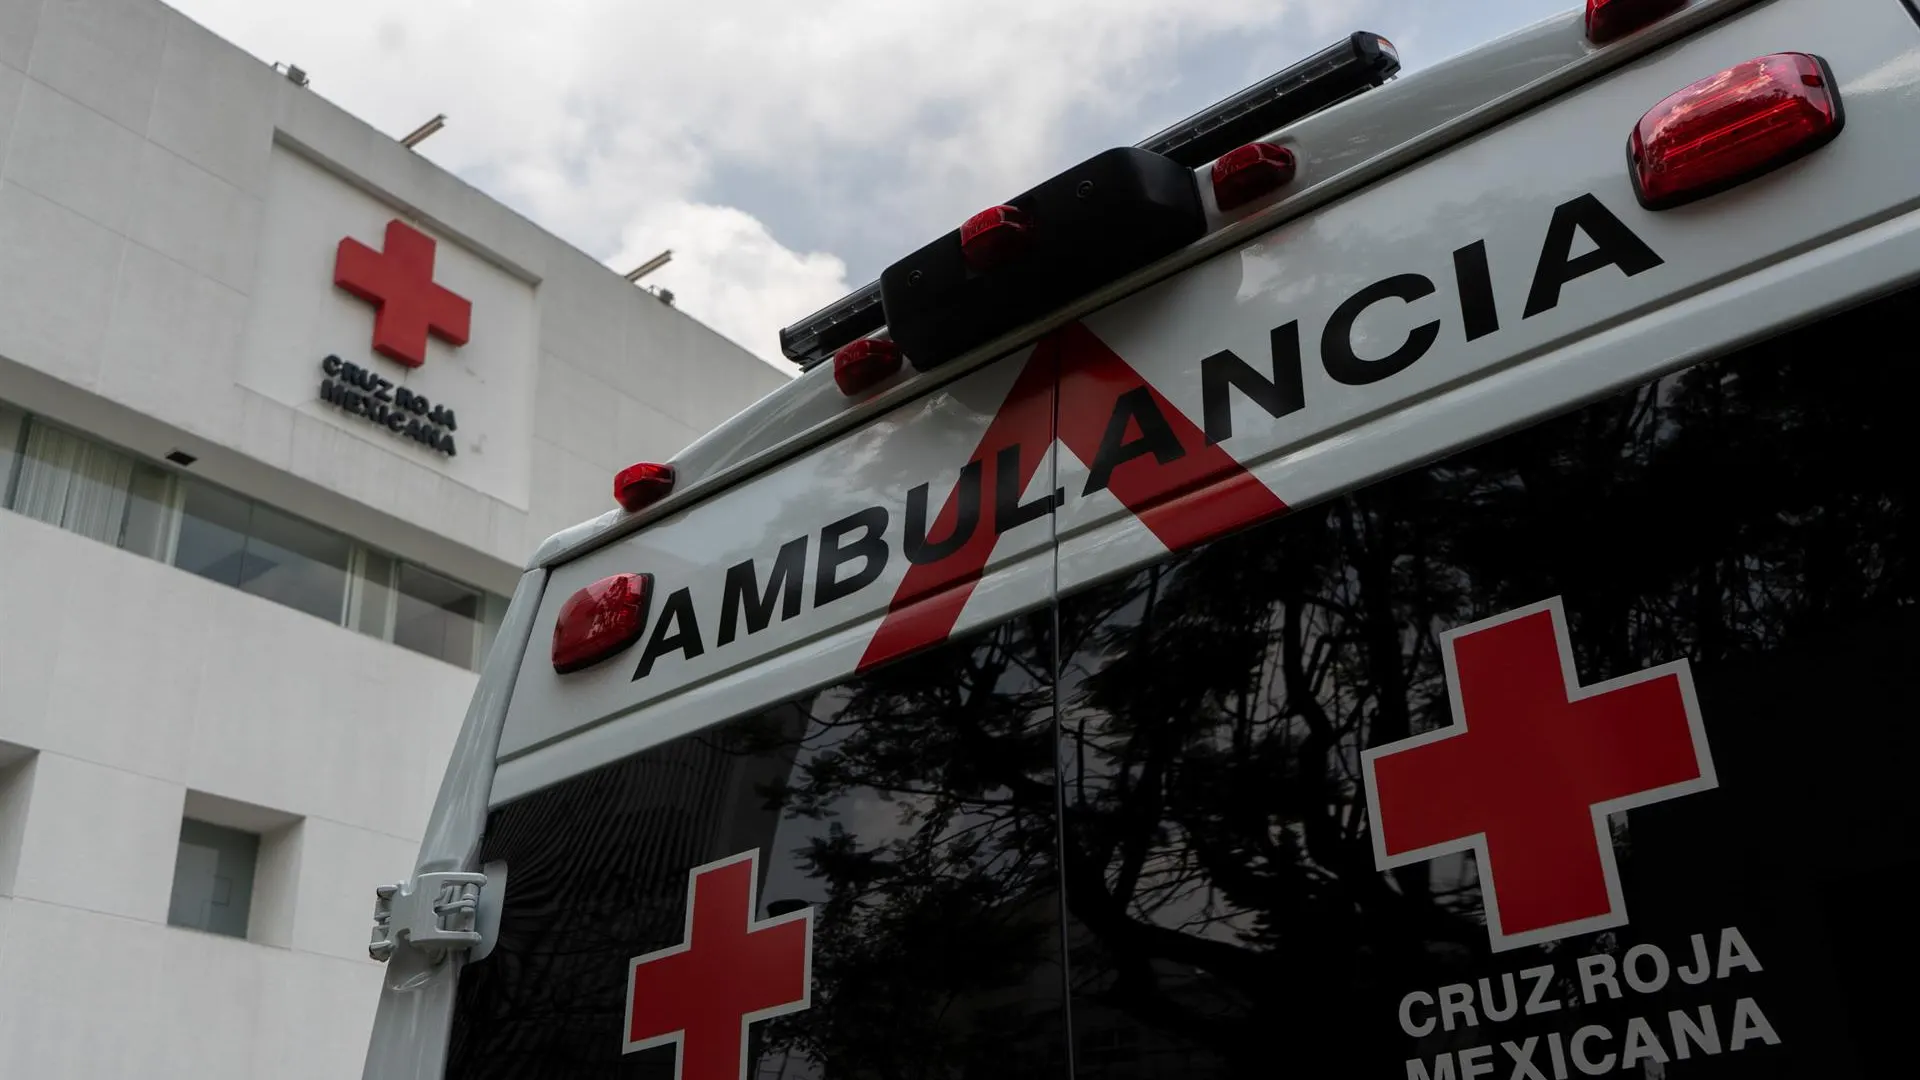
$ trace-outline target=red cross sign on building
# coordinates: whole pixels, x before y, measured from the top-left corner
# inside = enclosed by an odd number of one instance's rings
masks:
[[[677,1045],[676,1080],[745,1080],[749,1068],[748,1033],[750,1023],[806,1009],[811,1005],[812,907],[757,922],[752,919],[759,882],[757,849],[693,869],[690,874],[686,927],[681,944],[635,958],[630,962],[625,1053],[671,1044]]]
[[[429,334],[458,347],[469,341],[471,302],[434,282],[436,241],[396,218],[385,227],[385,251],[377,251],[349,236],[338,244],[334,277],[335,285],[376,307],[372,348],[381,354],[409,367],[420,367],[425,361]]]
[[[1377,867],[1383,870],[1469,850],[1476,854],[1489,932],[1495,951],[1537,944],[1627,923],[1608,819],[1612,813],[1714,788],[1716,779],[1688,665],[1683,659],[1589,687],[1578,685],[1564,613],[1557,598],[1448,632],[1441,643],[1453,725],[1364,752],[1363,765]]]

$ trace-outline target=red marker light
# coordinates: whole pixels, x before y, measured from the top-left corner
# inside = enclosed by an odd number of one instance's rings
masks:
[[[1586,16],[1586,30],[1588,39],[1595,44],[1604,44],[1643,28],[1686,5],[1687,0],[1588,0]]]
[[[614,495],[620,506],[629,512],[635,512],[658,501],[672,491],[676,477],[674,468],[671,464],[638,463],[619,471],[614,482]]]
[[[1632,134],[1629,150],[1636,193],[1644,207],[1659,210],[1681,205],[1751,180],[1822,147],[1838,135],[1845,121],[1830,71],[1818,57],[1796,53],[1781,53],[1758,58],[1697,82],[1660,102],[1642,118]]]
[[[837,351],[833,359],[835,381],[844,395],[852,396],[865,392],[899,372],[903,362],[901,350],[890,340],[867,338],[850,343]]]
[[[552,661],[555,672],[563,674],[589,667],[631,646],[643,632],[652,582],[652,575],[627,573],[605,578],[574,593],[562,607],[555,622],[552,644]]]
[[[1272,143],[1251,143],[1240,147],[1219,158],[1212,167],[1211,180],[1217,206],[1223,212],[1231,211],[1283,187],[1294,179],[1297,169],[1296,157],[1290,149]]]
[[[998,205],[971,216],[960,228],[960,239],[963,257],[969,267],[976,272],[988,272],[1019,257],[1028,247],[1030,223],[1026,214],[1014,206]]]

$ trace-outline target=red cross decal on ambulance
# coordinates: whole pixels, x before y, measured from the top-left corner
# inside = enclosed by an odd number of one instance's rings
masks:
[[[748,1033],[750,1023],[807,1009],[811,1006],[812,907],[757,922],[752,919],[759,882],[757,849],[692,869],[689,881],[686,924],[682,943],[630,960],[625,1054],[669,1044],[677,1046],[675,1080],[745,1080],[749,1066]]]
[[[1490,939],[1497,952],[1626,924],[1627,918],[1608,821],[1608,815],[1718,786],[1687,661],[1683,659],[1594,685],[1579,686],[1562,606],[1558,597],[1443,634],[1443,660],[1453,724],[1365,752],[1362,761],[1377,868],[1384,870],[1468,850],[1476,854]]]

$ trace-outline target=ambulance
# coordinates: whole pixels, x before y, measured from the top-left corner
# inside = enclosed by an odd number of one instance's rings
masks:
[[[550,538],[531,559],[483,671],[409,880],[377,890],[372,950],[385,976],[364,1071],[368,1080],[978,1080],[1879,1078],[1916,1075],[1910,918],[1920,876],[1920,162],[1920,13],[1904,0],[1592,0],[1579,9],[1402,78],[1391,42],[1363,32],[1139,144],[1105,152],[969,219],[781,337],[805,373],[674,457],[620,472],[607,514]]]

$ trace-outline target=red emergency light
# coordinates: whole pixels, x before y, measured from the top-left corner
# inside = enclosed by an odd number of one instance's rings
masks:
[[[586,668],[619,653],[637,641],[644,628],[652,581],[651,575],[626,573],[605,578],[577,591],[563,604],[555,623],[552,642],[552,662],[555,672],[563,674]]]
[[[1595,44],[1604,44],[1643,28],[1685,6],[1687,0],[1587,0],[1586,29],[1588,39]]]
[[[1286,147],[1270,143],[1256,142],[1241,146],[1218,159],[1211,168],[1211,181],[1217,206],[1223,213],[1234,210],[1289,184],[1296,176],[1297,162],[1294,153]]]
[[[616,476],[613,487],[615,497],[620,506],[629,512],[635,512],[662,499],[672,491],[676,476],[674,467],[670,464],[638,463],[621,470]]]
[[[963,258],[969,268],[979,273],[985,273],[1016,259],[1027,249],[1031,224],[1027,214],[1012,205],[996,205],[970,217],[960,226],[959,235]]]
[[[1821,58],[1801,53],[1780,53],[1754,59],[1699,81],[1663,100],[1643,117],[1632,133],[1629,150],[1636,193],[1643,207],[1658,210],[1681,205],[1741,184],[1808,154],[1834,140],[1845,122],[1833,75]]]
[[[900,348],[891,340],[866,338],[851,343],[837,350],[833,359],[835,381],[843,393],[850,396],[863,393],[901,371],[903,357]]]

